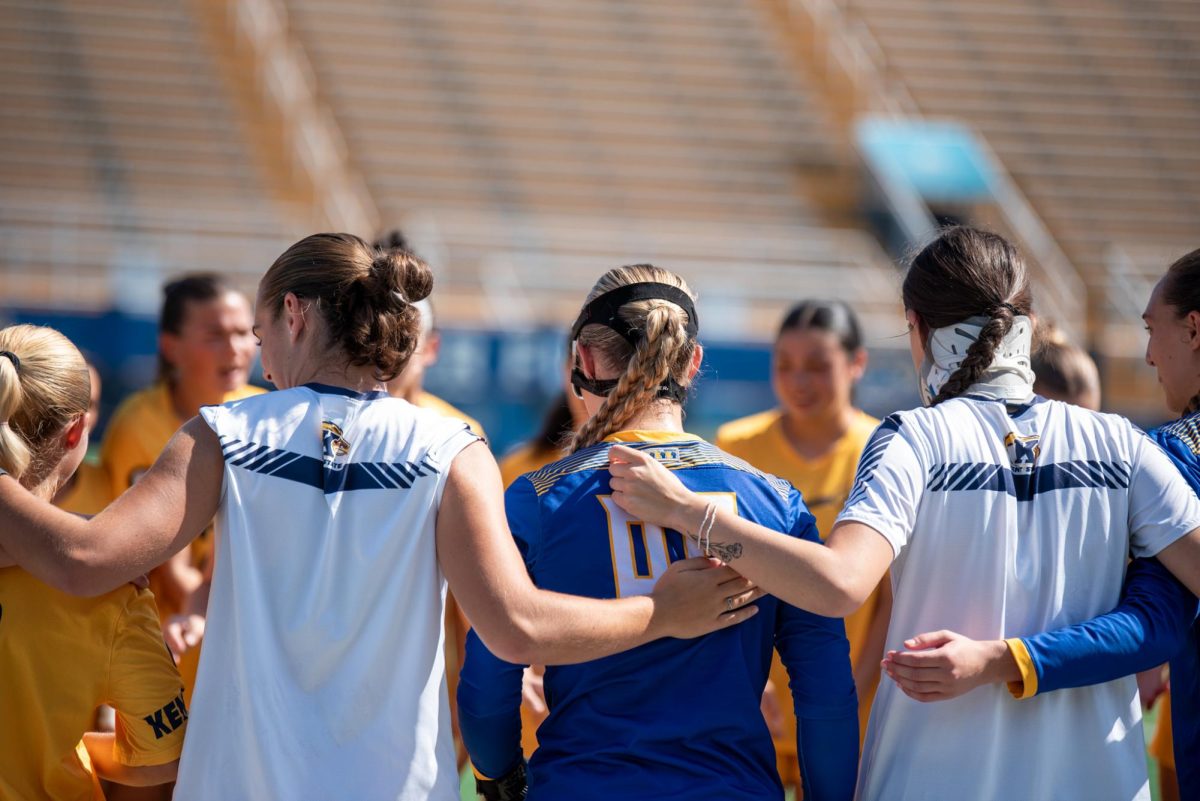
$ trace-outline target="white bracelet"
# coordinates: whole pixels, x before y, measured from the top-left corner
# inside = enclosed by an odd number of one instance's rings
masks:
[[[711,533],[715,524],[717,508],[715,503],[709,503],[706,508],[703,520],[698,532],[697,539],[702,551],[706,556],[710,556]]]

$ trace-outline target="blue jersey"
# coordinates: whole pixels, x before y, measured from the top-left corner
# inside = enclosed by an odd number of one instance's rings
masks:
[[[1037,674],[1037,694],[1064,688],[1082,686],[1107,681],[1170,661],[1173,736],[1179,787],[1183,801],[1200,801],[1200,622],[1197,599],[1155,559],[1136,559],[1131,565],[1123,586],[1120,603],[1112,612],[1072,626],[1023,638]],[[1196,493],[1200,496],[1200,414],[1193,414],[1164,426],[1151,433]]]
[[[775,647],[788,670],[798,725],[800,758],[807,799],[849,798],[853,792],[857,758],[857,704],[843,622],[802,611],[768,596],[758,601],[759,614],[743,624],[691,640],[661,639],[617,655],[581,664],[547,668],[544,681],[550,715],[538,730],[539,747],[529,764],[529,799],[779,799],[783,796],[772,741],[759,707]],[[629,517],[612,501],[607,468],[609,441],[583,450],[515,481],[505,496],[509,523],[533,580],[541,588],[600,599],[647,594],[671,562],[701,554],[686,536]],[[651,453],[692,489],[748,519],[784,534],[819,542],[813,519],[795,488],[689,435],[628,432],[611,438]],[[521,757],[519,708],[522,667],[497,660],[471,632],[458,692],[460,725],[477,771],[496,778],[513,769]]]

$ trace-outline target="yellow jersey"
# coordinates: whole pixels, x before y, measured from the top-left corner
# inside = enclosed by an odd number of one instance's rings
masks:
[[[523,443],[501,459],[499,465],[503,484],[506,488],[516,479],[522,475],[537,470],[553,461],[563,458],[567,453],[556,449],[546,449],[539,444],[529,443]]]
[[[101,465],[108,475],[114,500],[150,468],[175,432],[186,422],[177,415],[171,400],[169,388],[165,382],[160,382],[132,395],[120,404],[109,423],[100,451]],[[193,566],[201,569],[211,553],[212,542],[211,527],[195,539],[190,548],[190,559]],[[150,576],[151,588],[158,600],[159,610],[164,620],[181,609],[169,603],[156,574],[153,570]],[[263,393],[262,389],[250,385],[224,395],[224,403]]]
[[[61,593],[16,566],[0,570],[0,674],[3,678],[0,712],[0,799],[104,799],[81,738],[92,727],[96,708],[105,703],[116,709],[115,761],[132,767],[165,764],[180,757],[188,715],[179,675],[164,644],[152,593],[126,585],[99,597],[80,598]]]
[[[805,503],[816,519],[818,530],[823,539],[828,535],[852,488],[860,455],[879,420],[859,411],[852,425],[824,457],[813,460],[804,458],[790,445],[783,429],[782,411],[776,409],[736,420],[719,427],[715,442],[718,447],[761,470],[789,481],[801,492]],[[882,654],[864,655],[864,646],[880,605],[886,577],[859,610],[844,619],[849,642],[851,662],[857,671],[863,659],[882,660]],[[773,662],[771,679],[779,695],[779,704],[784,721],[782,738],[776,742],[777,751],[790,757],[793,762],[796,752],[794,719],[786,672],[777,656]],[[860,699],[860,739],[864,732],[877,682]]]
[[[71,485],[62,496],[55,501],[56,505],[66,511],[83,515],[94,515],[104,510],[115,497],[112,492],[112,485],[106,470],[97,462],[93,462],[89,459],[82,462],[74,475]]]
[[[425,391],[421,391],[414,404],[420,408],[428,409],[437,412],[443,416],[461,419],[467,424],[470,430],[486,442],[487,438],[480,423],[476,420],[440,398]]]

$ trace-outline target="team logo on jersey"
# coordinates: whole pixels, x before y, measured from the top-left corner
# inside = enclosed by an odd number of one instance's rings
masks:
[[[1009,431],[1004,440],[1013,473],[1017,475],[1027,475],[1032,473],[1040,453],[1040,435],[1019,436]]]
[[[339,470],[343,468],[347,462],[350,449],[350,442],[344,438],[342,429],[336,424],[327,420],[322,422],[323,459],[327,467]]]

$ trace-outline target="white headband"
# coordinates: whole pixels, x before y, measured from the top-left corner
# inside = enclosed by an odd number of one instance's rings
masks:
[[[980,377],[970,388],[969,393],[1012,403],[1026,403],[1032,398],[1034,377],[1030,361],[1033,325],[1029,317],[1014,316],[1012,325],[996,349],[992,362]],[[991,321],[988,317],[972,317],[967,320],[932,331],[928,341],[927,354],[921,368],[920,389],[924,404],[928,406],[951,376],[959,367],[984,326]]]

